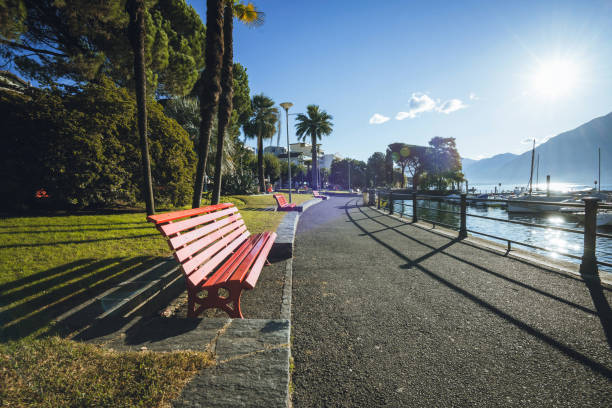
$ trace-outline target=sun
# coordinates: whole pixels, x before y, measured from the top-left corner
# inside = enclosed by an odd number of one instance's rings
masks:
[[[535,68],[531,76],[532,88],[538,95],[550,98],[558,98],[566,95],[575,90],[579,79],[579,67],[573,60],[556,58],[545,61],[540,61]]]

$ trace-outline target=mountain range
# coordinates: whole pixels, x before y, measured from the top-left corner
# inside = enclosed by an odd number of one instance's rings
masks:
[[[551,175],[551,182],[560,182],[593,185],[593,181],[597,179],[598,165],[598,148],[601,148],[601,181],[603,185],[612,184],[612,112],[604,116],[596,118],[572,130],[564,132],[535,147],[535,157],[539,156],[539,180],[541,184],[546,181],[546,175]],[[530,150],[520,155],[509,153],[500,154],[492,157],[479,160],[462,158],[463,172],[470,184],[477,183],[481,184],[508,183],[524,185],[529,181],[532,151]],[[534,162],[534,184],[536,180],[536,166]]]

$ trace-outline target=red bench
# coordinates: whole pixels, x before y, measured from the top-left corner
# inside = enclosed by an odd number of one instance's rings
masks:
[[[296,207],[295,203],[287,203],[285,198],[284,195],[280,194],[274,194],[273,196],[275,199],[277,203],[277,210],[280,211],[298,211],[299,209],[300,208]]]
[[[196,317],[207,308],[221,308],[232,318],[243,318],[240,306],[240,298],[242,291],[254,288],[277,234],[272,232],[251,235],[247,229],[242,218],[234,204],[226,203],[216,205],[149,216],[147,220],[156,224],[157,229],[168,239],[168,243],[181,267],[185,277],[188,295],[188,317]]]
[[[319,198],[323,200],[327,200],[328,198],[327,196],[319,194],[319,192],[315,190],[313,190],[312,193],[314,198]]]

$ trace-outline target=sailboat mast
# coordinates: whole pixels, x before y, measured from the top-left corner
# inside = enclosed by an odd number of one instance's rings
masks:
[[[532,187],[533,175],[534,165],[535,145],[535,137],[533,141],[533,146],[531,160],[530,176],[529,183],[529,194],[531,197],[532,191]]]
[[[536,174],[536,190],[538,190],[539,180],[539,156],[540,158],[539,152],[537,156]]]

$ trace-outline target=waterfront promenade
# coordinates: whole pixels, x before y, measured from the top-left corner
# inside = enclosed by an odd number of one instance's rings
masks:
[[[293,264],[292,353],[295,360],[293,403],[295,407],[374,406],[612,406],[612,291],[594,282],[587,284],[581,280],[532,263],[511,258],[440,234],[420,225],[411,225],[370,208],[354,206],[362,199],[333,197],[303,213],[298,226]]]

